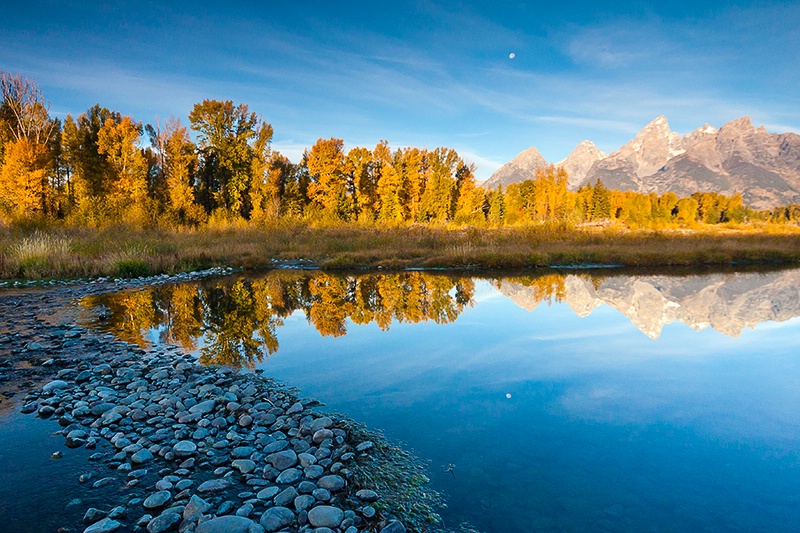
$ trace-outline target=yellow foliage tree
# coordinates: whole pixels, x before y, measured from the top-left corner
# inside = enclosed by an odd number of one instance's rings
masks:
[[[147,162],[139,147],[141,131],[141,124],[136,124],[128,117],[124,117],[118,122],[110,118],[106,120],[103,126],[98,133],[98,153],[105,155],[115,174],[115,178],[110,185],[107,196],[107,200],[112,209],[112,213],[116,210],[116,215],[132,222],[141,222],[147,214],[145,205],[147,197]]]
[[[6,211],[16,215],[25,215],[34,213],[42,210],[49,190],[47,172],[41,163],[41,159],[46,156],[46,148],[42,145],[33,143],[24,137],[5,143],[5,153],[4,162],[0,171],[0,201],[6,204]]]

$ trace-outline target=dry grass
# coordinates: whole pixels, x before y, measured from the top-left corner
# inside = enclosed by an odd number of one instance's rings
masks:
[[[319,227],[288,223],[268,227],[252,226],[220,226],[198,230],[143,230],[126,227],[98,229],[61,227],[47,231],[0,227],[0,278],[70,278],[101,275],[132,276],[183,271],[213,266],[270,267],[274,262],[308,260],[327,268],[450,268],[509,269],[564,265],[682,266],[740,264],[788,264],[800,262],[800,229],[786,226],[734,227],[716,226],[692,230],[633,231],[616,228],[589,230],[547,225],[495,229],[412,226],[396,227],[370,227],[351,225]]]

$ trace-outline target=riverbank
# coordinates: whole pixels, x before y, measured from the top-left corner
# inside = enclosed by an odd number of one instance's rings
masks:
[[[238,373],[223,367],[202,367],[176,349],[144,350],[75,325],[70,303],[82,296],[172,281],[185,281],[223,272],[209,272],[119,282],[105,281],[89,284],[66,284],[48,289],[0,292],[0,310],[6,319],[0,327],[2,410],[14,409],[49,421],[63,439],[63,447],[53,451],[53,472],[47,483],[62,484],[65,497],[87,491],[107,504],[86,509],[79,523],[58,524],[65,531],[171,531],[309,531],[317,527],[347,533],[371,531],[406,531],[398,516],[412,532],[434,517],[432,506],[439,503],[436,492],[423,490],[425,479],[415,460],[349,419],[313,411],[314,401],[298,399],[295,391],[254,373]],[[77,479],[58,479],[58,458],[74,450],[91,450],[85,472]],[[364,481],[383,477],[417,481],[400,487]],[[389,464],[404,472],[380,472]],[[35,531],[35,518],[24,530]]]
[[[632,267],[661,267],[745,264],[800,264],[800,228],[789,226],[703,226],[690,230],[684,229],[636,231],[617,228],[571,228],[554,225],[543,225],[507,228],[455,228],[422,226],[382,227],[351,225],[316,227],[295,223],[265,227],[248,225],[175,231],[164,229],[146,230],[122,227],[100,229],[82,228],[52,228],[45,231],[6,227],[0,229],[0,280],[76,278],[107,276],[127,278],[165,273],[169,274],[226,265],[252,269],[270,268],[279,263],[293,262],[328,269],[371,269],[439,268],[479,270],[536,268],[554,266],[613,265]]]

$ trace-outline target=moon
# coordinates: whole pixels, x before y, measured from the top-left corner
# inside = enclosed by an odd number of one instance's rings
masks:
[[[517,56],[516,55],[513,51],[512,53],[510,53],[508,57],[510,58],[508,59],[513,59]]]

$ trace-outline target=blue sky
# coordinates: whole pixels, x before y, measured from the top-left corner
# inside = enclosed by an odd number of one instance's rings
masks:
[[[26,1],[7,4],[0,20],[0,70],[23,74],[39,82],[55,116],[78,115],[96,102],[146,123],[176,115],[185,122],[192,105],[207,98],[244,102],[275,127],[274,147],[295,161],[320,137],[341,137],[348,146],[373,146],[383,138],[392,146],[451,147],[478,166],[477,179],[486,179],[496,168],[533,144],[550,161],[562,160],[582,139],[592,139],[604,151],[614,151],[657,115],[666,115],[673,130],[684,134],[707,122],[717,127],[744,114],[775,132],[800,131],[800,3],[738,2],[672,2],[655,5],[639,2],[434,2],[430,1],[372,2],[166,2]]]

